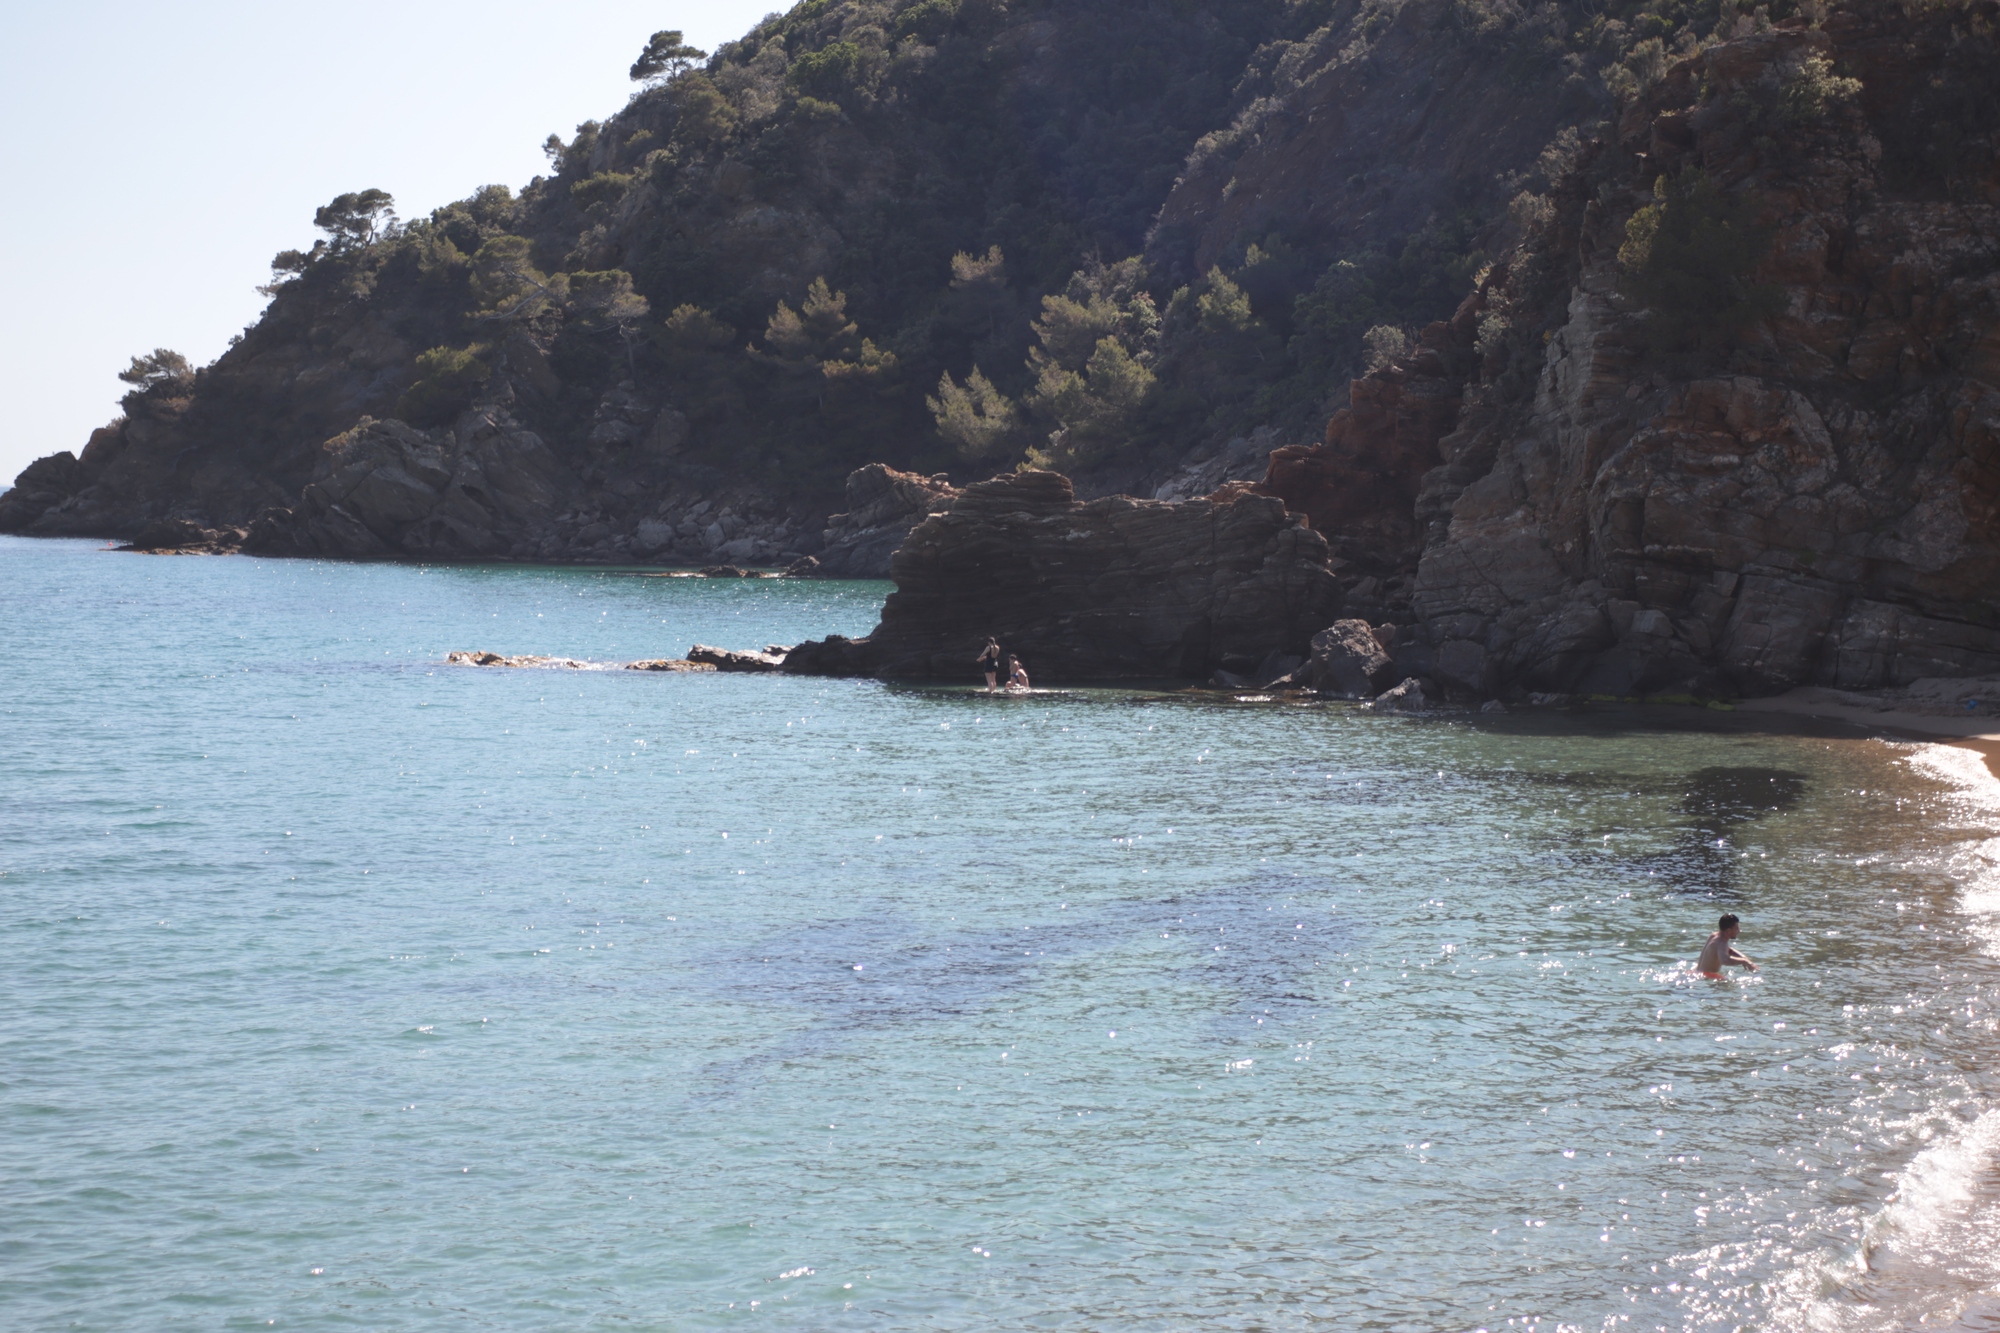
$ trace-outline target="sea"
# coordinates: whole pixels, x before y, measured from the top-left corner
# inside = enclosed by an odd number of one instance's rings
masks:
[[[963,685],[623,671],[619,662],[868,631],[889,587],[875,582],[665,579],[630,570],[134,556],[86,542],[0,539],[0,925],[0,1326],[12,1330],[1536,1330],[2000,1330],[2000,790],[1977,753],[1783,717],[1697,708],[1554,707],[1407,717],[1146,682],[995,697]],[[1690,964],[1725,910],[1761,971],[1708,982]],[[603,670],[459,668],[450,651],[573,657]]]

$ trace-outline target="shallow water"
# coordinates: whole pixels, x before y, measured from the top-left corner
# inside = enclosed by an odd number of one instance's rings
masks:
[[[2000,1328],[2000,1088],[1990,1070],[2000,965],[1995,786],[1969,751],[1822,735],[1789,720],[1659,708],[1415,719],[1108,688],[1025,698],[773,677],[447,668],[452,648],[624,660],[868,630],[884,585],[631,579],[606,572],[147,558],[0,538],[7,763],[0,775],[0,905],[12,956],[0,979],[0,1324],[18,1329],[336,1328],[701,1329],[760,1319],[799,1329],[1885,1329]],[[1755,978],[1704,984],[1685,970],[1720,910],[1740,912]]]

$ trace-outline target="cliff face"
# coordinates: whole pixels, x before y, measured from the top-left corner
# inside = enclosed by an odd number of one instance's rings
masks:
[[[2000,124],[1991,84],[1994,7],[1957,7],[1915,23],[1884,7],[1848,7],[1825,24],[1748,33],[1670,65],[1555,194],[1550,213],[1450,322],[1427,329],[1419,353],[1357,385],[1348,423],[1304,463],[1325,473],[1436,441],[1411,514],[1424,535],[1406,613],[1421,624],[1397,639],[1397,661],[1469,697],[1533,690],[1622,696],[1763,694],[1805,683],[1868,688],[2000,669],[2000,508]],[[1711,257],[1739,245],[1746,265],[1680,297],[1648,277],[1633,237],[1672,232],[1678,211]],[[1394,420],[1363,420],[1385,398],[1457,403],[1441,422],[1428,407]],[[1268,488],[1297,496],[1301,489],[1274,457]]]
[[[607,497],[592,490],[562,456],[510,413],[498,408],[465,414],[453,427],[420,431],[398,420],[365,419],[354,428],[326,442],[295,506],[267,508],[251,525],[241,547],[260,554],[364,558],[654,560],[789,563],[820,543],[809,518],[784,512],[755,490],[721,484],[712,473],[674,466],[675,414],[638,407],[606,423],[641,436],[627,451]]]
[[[871,636],[798,645],[785,660],[790,673],[977,681],[974,659],[990,634],[1023,660],[1036,680],[1205,677],[1220,667],[1250,672],[1275,655],[1298,654],[1339,609],[1324,541],[1279,501],[1236,488],[1206,499],[1167,503],[1115,496],[1079,503],[1067,477],[1032,470],[976,484],[960,492],[950,512],[931,516],[912,531],[891,564],[896,585]]]

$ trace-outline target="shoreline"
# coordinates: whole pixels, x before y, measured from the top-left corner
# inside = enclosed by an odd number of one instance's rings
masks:
[[[1932,740],[1979,752],[1995,779],[2000,781],[2000,719],[1926,712],[1892,706],[1894,701],[1816,687],[1801,687],[1781,695],[1738,701],[1736,711],[1778,713],[1842,721],[1865,730],[1906,734],[1896,738]]]

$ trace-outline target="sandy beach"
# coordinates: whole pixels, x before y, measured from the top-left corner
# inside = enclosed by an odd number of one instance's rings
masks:
[[[1996,777],[2000,779],[2000,678],[1953,679],[1924,679],[1902,689],[1863,693],[1820,687],[1804,687],[1776,696],[1741,701],[1738,711],[1783,713],[1840,720],[1871,731],[1901,733],[1910,738],[1942,739],[1980,752]]]

